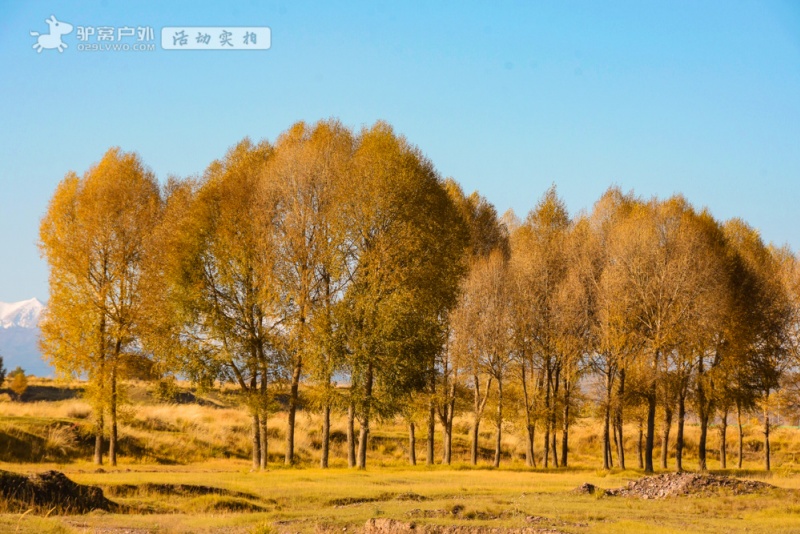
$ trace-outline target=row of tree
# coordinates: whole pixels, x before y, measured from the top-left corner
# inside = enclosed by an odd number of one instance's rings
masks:
[[[272,144],[242,141],[198,178],[170,179],[162,188],[136,155],[113,149],[81,177],[71,172],[58,186],[40,228],[40,248],[50,267],[50,301],[42,323],[42,348],[59,372],[85,377],[96,416],[95,462],[102,461],[106,433],[111,464],[116,463],[118,414],[124,378],[179,374],[207,387],[219,381],[236,383],[252,418],[253,466],[263,468],[267,461],[267,427],[276,391],[288,392],[287,463],[294,463],[295,417],[302,400],[323,416],[321,466],[328,466],[331,412],[347,413],[348,464],[364,468],[371,424],[377,419],[402,415],[408,419],[413,463],[415,422],[427,424],[427,463],[434,463],[434,431],[438,420],[443,431],[444,463],[451,462],[454,417],[465,409],[473,413],[471,460],[477,463],[479,428],[487,405],[496,407],[495,465],[499,465],[507,397],[525,421],[528,464],[536,465],[535,431],[543,432],[543,466],[567,465],[570,426],[581,409],[581,399],[595,391],[602,405],[604,466],[612,465],[612,438],[620,464],[624,466],[623,424],[630,415],[642,414],[645,468],[652,472],[657,407],[664,416],[664,443],[677,413],[677,468],[681,468],[686,411],[692,408],[701,423],[700,462],[705,469],[707,429],[713,419],[763,406],[769,469],[769,405],[774,393],[797,366],[798,268],[791,251],[764,246],[756,231],[737,219],[721,224],[680,197],[647,201],[611,188],[589,213],[572,218],[552,188],[523,222],[510,213],[502,217],[477,193],[467,196],[453,179],[442,180],[422,153],[383,122],[355,133],[333,120],[310,125],[298,122]]]

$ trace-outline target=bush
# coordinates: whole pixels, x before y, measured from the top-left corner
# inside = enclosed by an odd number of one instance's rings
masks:
[[[16,394],[18,400],[22,400],[20,399],[27,389],[28,385],[28,381],[24,371],[20,366],[7,375],[10,382],[9,388]]]

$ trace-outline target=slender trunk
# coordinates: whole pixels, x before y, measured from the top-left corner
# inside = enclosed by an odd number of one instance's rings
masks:
[[[352,468],[356,466],[356,455],[355,453],[356,449],[354,425],[355,417],[355,407],[353,402],[351,402],[348,407],[347,436],[348,463],[348,467]]]
[[[262,376],[260,386],[260,410],[259,423],[260,445],[260,461],[259,465],[262,470],[266,469],[268,462],[268,430],[267,426],[268,412],[267,385],[267,376],[266,369],[262,367]]]
[[[443,425],[443,462],[446,466],[451,464],[452,450],[452,422],[447,416]]]
[[[105,333],[106,328],[105,321],[105,315],[103,314],[100,319],[99,330],[99,351],[98,356],[99,362],[97,374],[95,378],[99,391],[97,392],[99,399],[95,407],[96,414],[95,435],[95,440],[94,463],[98,465],[102,465],[104,424],[104,404],[102,400],[105,393],[103,390],[105,375],[106,340]]]
[[[260,449],[259,468],[264,471],[267,467],[268,461],[268,438],[267,417],[267,413],[266,409],[262,409],[259,418],[259,433]]]
[[[455,382],[453,381],[449,397],[449,401],[446,407],[446,416],[443,425],[445,434],[443,448],[444,462],[446,465],[450,465],[452,460],[452,445],[453,425],[455,410],[455,397],[456,393],[455,388]]]
[[[722,470],[727,468],[727,437],[728,415],[728,408],[724,408],[721,418],[720,433],[720,462]]]
[[[475,414],[472,427],[471,445],[470,456],[472,465],[477,465],[478,455],[478,448],[479,428],[480,420],[479,416]]]
[[[549,468],[550,450],[550,444],[551,422],[550,414],[551,394],[552,373],[549,360],[546,363],[545,392],[544,409],[546,413],[544,443],[544,453],[543,464],[544,468]]]
[[[414,422],[410,420],[409,425],[409,461],[410,465],[415,466],[416,464],[416,447],[415,426]]]
[[[117,444],[118,432],[117,409],[118,398],[117,383],[117,359],[115,358],[111,365],[110,388],[110,403],[109,407],[111,422],[109,445],[109,462],[111,466],[117,466]],[[120,342],[117,342],[115,356],[119,354],[120,346]]]
[[[672,422],[672,408],[670,407],[668,401],[665,404],[662,441],[661,454],[661,467],[666,470],[668,466],[669,442],[669,438]]]
[[[563,410],[563,425],[561,447],[561,467],[567,467],[568,457],[568,447],[569,425],[569,404],[568,399],[565,398],[565,402]]]
[[[259,430],[260,426],[258,413],[255,410],[252,414],[252,423],[251,427],[252,441],[252,470],[258,470],[260,465],[260,447]]]
[[[607,470],[611,468],[611,459],[609,454],[611,437],[610,434],[611,409],[612,401],[612,371],[610,368],[606,374],[606,396],[604,409],[603,428],[602,446],[603,448],[603,469]]]
[[[432,397],[429,404],[428,423],[428,433],[426,439],[426,465],[434,465],[434,454],[435,422],[435,407],[434,400]]]
[[[698,467],[700,471],[707,471],[707,441],[708,417],[701,408],[700,421],[700,435],[698,445]]]
[[[322,443],[321,457],[320,464],[321,468],[329,468],[330,442],[330,423],[331,409],[330,402],[327,401],[323,409]]]
[[[526,460],[526,465],[530,467],[537,467],[535,455],[535,423],[531,422],[527,426]]]
[[[551,438],[551,445],[553,457],[553,466],[557,468],[559,466],[559,462],[556,444],[557,444],[556,428],[557,424],[557,404],[560,373],[560,367],[556,367],[553,379],[553,391],[551,411],[551,427],[552,431]]]
[[[683,471],[682,458],[683,458],[684,442],[685,412],[685,393],[681,392],[678,399],[678,418],[677,425],[676,448],[676,469],[679,473]]]
[[[496,433],[496,443],[494,461],[494,467],[499,467],[500,463],[501,453],[502,427],[503,405],[503,382],[498,377],[498,403],[497,410]]]
[[[767,392],[764,407],[764,439],[765,461],[765,470],[770,472],[771,468],[770,431],[769,404],[769,392]]]
[[[698,370],[697,392],[698,404],[698,413],[700,425],[700,436],[698,444],[698,466],[700,471],[707,471],[707,433],[710,407],[705,396],[704,379],[704,364],[702,356],[699,361]]]
[[[94,428],[95,436],[94,463],[97,465],[102,465],[103,447],[104,419],[102,411],[96,416],[95,429]]]
[[[479,425],[488,397],[492,382],[491,378],[487,381],[485,393],[482,396],[480,392],[480,381],[478,375],[474,375],[474,417],[472,430],[471,455],[471,461],[472,465],[476,465],[478,460],[479,434]]]
[[[737,413],[738,435],[738,468],[741,469],[743,462],[743,429],[741,409],[741,404],[737,401]]]
[[[624,405],[623,401],[625,393],[625,370],[623,367],[620,371],[618,394],[618,400],[615,412],[615,422],[616,432],[618,436],[617,441],[617,449],[618,463],[621,469],[625,469],[625,453],[624,446],[623,423],[623,409]]]
[[[611,460],[609,452],[610,450],[610,406],[607,402],[604,412],[603,433],[602,445],[603,449],[603,469],[607,470],[611,468]]]
[[[529,467],[536,467],[536,462],[534,455],[534,432],[535,424],[532,415],[532,404],[531,397],[528,390],[528,379],[526,371],[525,357],[523,353],[521,368],[522,386],[526,412],[526,426],[527,432],[526,455],[526,465]]]
[[[615,438],[615,443],[617,448],[617,452],[618,464],[621,469],[625,469],[625,455],[623,430],[621,421],[615,420],[614,424]]]
[[[638,454],[638,465],[639,469],[644,469],[643,448],[643,419],[639,417],[638,432],[637,448]]]
[[[285,461],[286,466],[294,463],[294,444],[296,416],[299,398],[299,385],[302,368],[302,360],[298,354],[297,360],[294,366],[291,385],[288,412],[288,418],[286,442]]]
[[[655,432],[656,400],[656,385],[654,380],[647,398],[648,407],[645,446],[645,473],[651,474],[654,472],[653,455]]]
[[[366,468],[366,457],[369,435],[369,428],[371,413],[371,407],[373,383],[373,368],[371,362],[367,368],[365,384],[365,399],[362,417],[360,419],[360,429],[357,460],[357,467],[362,470]]]
[[[547,469],[549,465],[550,445],[550,423],[549,418],[545,421],[544,443],[543,462],[543,467]]]

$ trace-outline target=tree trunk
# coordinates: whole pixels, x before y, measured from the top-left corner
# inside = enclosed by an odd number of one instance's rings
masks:
[[[654,472],[653,455],[655,432],[656,400],[656,385],[654,380],[647,398],[648,407],[647,416],[647,423],[645,443],[645,473],[651,474]]]
[[[568,459],[568,447],[569,425],[569,404],[568,399],[565,398],[565,402],[563,412],[563,425],[561,447],[561,467],[567,467]]]
[[[609,453],[610,449],[610,405],[607,401],[604,412],[602,446],[603,448],[603,469],[608,471],[611,467],[611,461]]]
[[[707,471],[707,440],[708,418],[705,414],[701,414],[700,419],[700,435],[698,445],[698,467],[700,471]]]
[[[556,428],[557,424],[557,404],[560,373],[560,367],[556,367],[553,379],[553,393],[551,405],[551,427],[552,431],[551,438],[552,442],[551,445],[553,457],[553,466],[557,468],[559,466],[559,462],[556,444],[557,444]]]
[[[475,414],[472,427],[471,446],[470,455],[471,453],[471,465],[477,465],[478,455],[478,448],[479,428],[480,420],[477,414]]]
[[[410,420],[409,425],[409,461],[410,465],[415,466],[416,464],[416,447],[415,426],[414,422]]]
[[[698,444],[698,466],[700,471],[707,471],[707,432],[710,407],[706,401],[704,384],[703,383],[703,377],[704,371],[703,358],[701,357],[699,361],[698,370],[697,390],[698,404],[698,414],[700,422],[700,436]]]
[[[529,423],[527,426],[526,459],[526,465],[530,467],[536,467],[537,465],[535,455],[535,423]]]
[[[544,444],[543,463],[543,467],[547,469],[549,465],[550,445],[550,423],[549,416],[545,422]]]
[[[550,450],[550,434],[552,429],[551,426],[551,419],[550,415],[552,372],[550,368],[549,359],[546,363],[545,389],[544,412],[546,415],[545,424],[543,468],[549,468]]]
[[[104,419],[102,411],[97,416],[95,424],[95,437],[94,462],[97,465],[102,465],[103,447]]]
[[[352,468],[356,466],[356,449],[354,425],[355,417],[355,407],[353,402],[350,402],[348,409],[347,434],[348,464],[348,467]]]
[[[252,415],[251,435],[252,434],[252,470],[258,470],[260,465],[260,451],[259,428],[260,426],[258,413],[254,412]]]
[[[661,452],[661,467],[666,470],[668,466],[669,442],[669,437],[671,429],[672,419],[672,409],[667,402],[665,406],[664,417],[664,421]]]
[[[286,466],[294,464],[294,443],[296,416],[299,398],[299,383],[301,375],[302,365],[302,360],[298,354],[296,363],[293,370],[288,411],[288,418],[286,442],[285,461]]]
[[[623,367],[620,371],[618,394],[618,400],[615,412],[615,416],[614,420],[617,438],[617,449],[618,463],[621,469],[625,469],[625,453],[624,446],[623,423],[623,400],[625,392],[625,370]]]
[[[357,467],[362,470],[366,468],[366,457],[369,435],[369,428],[371,413],[371,406],[373,382],[373,368],[371,362],[367,368],[365,384],[364,406],[362,416],[360,419],[360,429],[357,460]]]
[[[448,404],[446,405],[445,418],[443,422],[444,432],[443,454],[444,456],[443,461],[446,465],[450,465],[452,460],[452,445],[453,425],[455,410],[455,397],[456,393],[455,388],[455,382],[452,383]]]
[[[331,409],[330,402],[327,401],[323,409],[322,443],[321,458],[320,464],[321,468],[329,468],[330,440],[330,421]]]
[[[268,442],[267,413],[266,409],[262,409],[259,418],[259,433],[260,449],[259,468],[264,471],[267,468],[268,460]]]
[[[434,465],[434,454],[435,422],[435,406],[433,398],[431,398],[429,406],[428,423],[428,434],[426,438],[426,465]]]
[[[683,469],[682,461],[684,446],[685,408],[685,395],[683,392],[679,395],[678,404],[678,418],[677,425],[676,448],[676,470],[682,473]]]
[[[769,407],[768,408],[769,400],[769,391],[767,393],[764,405],[764,433],[765,471],[771,471],[771,464],[770,435],[770,430]]]
[[[728,409],[726,408],[723,412],[721,417],[720,434],[720,460],[721,468],[726,470],[727,466],[727,437],[728,415]]]
[[[638,452],[638,465],[639,469],[644,469],[643,448],[643,421],[640,417],[639,421],[638,430],[637,450]]]
[[[502,425],[503,407],[503,385],[502,380],[498,379],[498,402],[497,411],[496,434],[496,444],[494,460],[494,467],[499,467],[501,456]]]
[[[96,414],[95,435],[95,440],[94,463],[102,466],[104,424],[104,405],[103,398],[105,393],[103,389],[105,377],[105,363],[106,348],[105,325],[105,314],[101,314],[99,329],[99,369],[95,378],[97,382],[99,399],[96,399],[97,404],[95,407]]]
[[[260,445],[260,468],[263,470],[267,468],[268,460],[268,430],[267,426],[268,414],[267,381],[266,367],[262,367],[262,374],[260,386],[260,410],[259,423]]]
[[[738,435],[738,468],[741,469],[743,462],[743,428],[741,412],[741,405],[737,401],[737,413]]]
[[[111,422],[109,445],[109,462],[111,466],[117,466],[117,444],[118,432],[117,409],[118,398],[117,385],[117,359],[120,349],[120,343],[118,340],[115,351],[115,358],[111,366],[110,389],[110,403],[109,407]]]

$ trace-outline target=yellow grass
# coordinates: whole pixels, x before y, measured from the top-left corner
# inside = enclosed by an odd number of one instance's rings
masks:
[[[800,478],[797,461],[800,454],[800,429],[779,427],[773,431],[773,473],[762,473],[761,430],[756,421],[747,422],[745,470],[728,469],[729,474],[760,478],[784,489],[789,493],[713,498],[675,498],[659,501],[574,495],[569,491],[587,481],[604,488],[619,487],[643,474],[636,467],[636,430],[632,425],[625,427],[628,470],[601,471],[599,426],[594,419],[582,419],[571,428],[570,469],[532,470],[524,466],[524,443],[521,429],[512,423],[504,424],[504,457],[500,471],[488,468],[493,446],[494,425],[487,419],[481,426],[482,461],[477,469],[467,465],[469,416],[456,419],[453,466],[407,466],[408,434],[403,420],[384,421],[374,426],[366,473],[347,469],[344,445],[339,441],[332,445],[331,470],[317,469],[321,417],[301,410],[298,417],[296,445],[300,466],[286,467],[282,464],[287,414],[278,412],[270,418],[270,471],[250,471],[250,417],[228,395],[218,394],[211,405],[155,403],[144,384],[131,384],[129,391],[133,402],[122,413],[120,432],[122,455],[117,469],[104,465],[101,473],[88,461],[92,451],[90,407],[80,398],[26,402],[0,402],[0,461],[0,469],[26,472],[59,469],[78,482],[103,486],[114,501],[129,507],[134,513],[41,518],[28,514],[0,514],[0,532],[88,532],[101,528],[138,528],[145,532],[315,532],[320,524],[339,532],[362,526],[368,518],[391,518],[425,524],[507,527],[533,526],[567,532],[800,532]],[[114,488],[126,484],[184,484],[213,487],[238,494],[171,495],[146,488],[118,495]],[[697,426],[687,425],[686,468],[696,468]],[[718,431],[709,432],[710,468],[717,468]],[[63,397],[53,382],[33,383],[44,396]],[[729,467],[735,466],[736,428],[729,428]],[[424,464],[425,429],[418,425],[418,460]],[[345,431],[343,415],[335,416],[332,430],[341,438]],[[441,458],[441,430],[437,425],[436,460]],[[57,386],[65,389],[81,387],[77,383]],[[456,507],[463,509],[457,517],[450,512]],[[538,453],[543,435],[536,436]],[[422,496],[425,500],[408,500],[409,496]],[[38,464],[24,460],[36,456]]]

